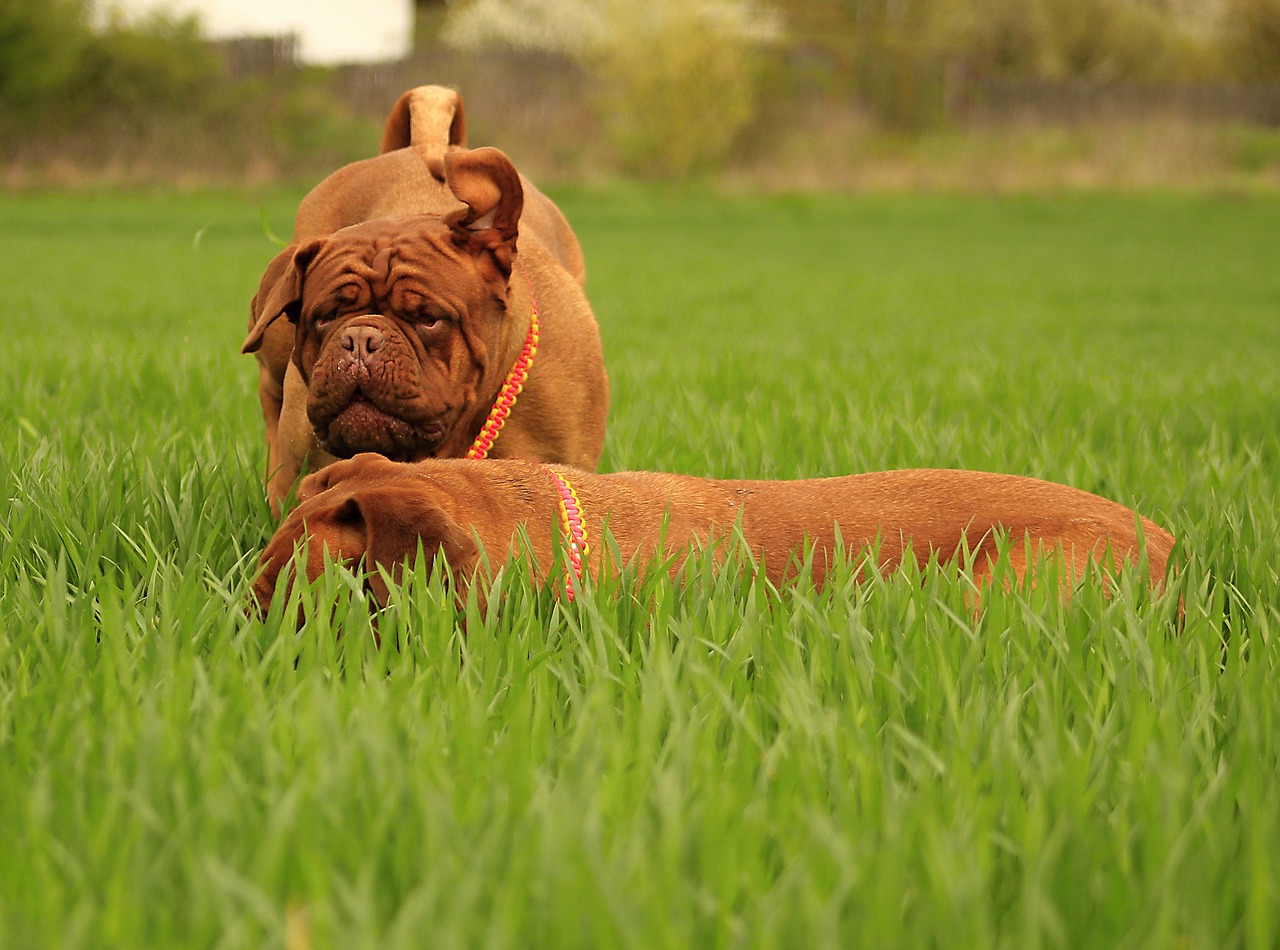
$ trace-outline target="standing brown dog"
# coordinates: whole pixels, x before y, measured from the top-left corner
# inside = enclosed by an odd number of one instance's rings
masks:
[[[713,543],[740,526],[742,537],[774,584],[784,581],[807,543],[813,547],[812,579],[820,586],[838,548],[854,553],[875,547],[882,570],[893,570],[909,552],[922,567],[933,554],[948,560],[966,549],[972,554],[975,580],[989,580],[999,534],[1008,534],[1011,566],[1019,582],[1038,554],[1057,555],[1065,584],[1084,575],[1091,562],[1112,573],[1146,552],[1150,585],[1162,585],[1174,537],[1143,517],[1118,504],[1074,488],[1026,477],[956,470],[906,470],[797,481],[727,481],[660,473],[630,472],[602,475],[524,461],[433,460],[406,466],[372,455],[361,455],[323,469],[302,481],[301,504],[288,515],[266,548],[253,592],[264,611],[270,603],[278,576],[303,538],[309,540],[306,573],[313,579],[323,572],[325,554],[344,563],[384,566],[394,575],[421,549],[429,560],[442,551],[458,582],[465,585],[480,567],[478,543],[495,563],[512,554],[519,529],[527,531],[536,577],[546,578],[558,534],[566,541],[571,565],[580,557],[582,571],[595,573],[602,565],[601,529],[606,525],[624,562],[683,556],[692,545]],[[369,579],[374,593],[385,603],[386,585],[375,575]]]
[[[493,148],[466,150],[462,102],[455,91],[429,85],[405,92],[388,118],[380,156],[338,169],[304,198],[297,212],[293,242],[270,262],[251,305],[250,328],[242,352],[255,353],[260,365],[259,391],[268,442],[267,494],[276,511],[301,471],[367,450],[402,460],[472,455],[519,456],[595,468],[603,444],[608,392],[598,328],[582,289],[585,273],[580,246],[559,210]]]

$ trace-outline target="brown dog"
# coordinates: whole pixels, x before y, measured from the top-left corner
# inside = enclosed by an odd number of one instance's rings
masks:
[[[308,539],[307,575],[313,579],[323,572],[325,555],[349,564],[382,565],[394,575],[422,549],[428,559],[442,552],[457,580],[465,586],[480,566],[478,543],[495,563],[512,554],[519,527],[526,529],[537,578],[545,579],[558,533],[565,540],[570,562],[582,555],[582,570],[595,575],[602,563],[601,528],[606,525],[624,561],[674,557],[677,564],[692,545],[713,543],[740,526],[743,538],[773,583],[785,581],[807,543],[813,546],[812,580],[821,585],[838,546],[855,553],[877,546],[880,569],[892,570],[909,551],[921,567],[935,554],[946,561],[966,549],[973,555],[973,575],[980,583],[989,579],[999,533],[1008,534],[1011,566],[1019,581],[1038,554],[1057,554],[1065,584],[1084,575],[1091,561],[1109,572],[1136,561],[1145,547],[1151,586],[1160,587],[1175,538],[1147,519],[1139,519],[1129,508],[1080,490],[1027,477],[954,470],[906,470],[797,481],[731,481],[635,471],[603,475],[525,461],[436,460],[407,465],[366,454],[329,466],[302,481],[301,504],[290,513],[266,547],[253,593],[265,611],[299,540]],[[369,584],[380,601],[386,602],[386,586],[375,574]]]
[[[495,149],[466,150],[462,102],[453,90],[429,85],[405,92],[388,118],[380,156],[347,166],[326,178],[299,204],[293,242],[268,265],[251,306],[250,330],[242,349],[256,354],[260,365],[259,391],[268,441],[268,495],[276,511],[301,471],[367,450],[402,460],[458,456],[527,457],[595,468],[602,448],[609,393],[598,329],[582,288],[585,272],[580,247],[562,214]]]

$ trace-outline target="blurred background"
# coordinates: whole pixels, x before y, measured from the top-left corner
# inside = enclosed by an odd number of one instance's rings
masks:
[[[709,179],[726,185],[770,189],[973,189],[1179,187],[1270,188],[1280,184],[1280,0],[649,0],[249,0],[0,0],[0,185],[6,188],[159,184],[186,187],[312,183],[340,164],[375,152],[382,123],[399,92],[425,82],[453,85],[463,92],[471,145],[496,144],[540,183]]]

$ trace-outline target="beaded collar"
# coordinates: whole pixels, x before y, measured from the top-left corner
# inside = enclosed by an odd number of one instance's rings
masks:
[[[569,602],[574,601],[575,589],[580,587],[582,578],[584,561],[589,551],[584,515],[581,504],[570,482],[548,467],[542,466],[555,484],[559,497],[558,505],[560,526],[567,543],[567,556],[573,578],[566,578],[566,597]]]
[[[503,427],[511,410],[522,390],[538,348],[539,336],[539,312],[531,281],[521,265],[521,270],[528,285],[531,308],[531,321],[522,351],[509,372],[480,432],[465,455],[467,459],[485,459]]]

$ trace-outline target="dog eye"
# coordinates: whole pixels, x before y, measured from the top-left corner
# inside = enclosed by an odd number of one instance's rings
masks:
[[[336,312],[324,312],[313,316],[313,324],[316,329],[322,331],[336,320]]]
[[[423,312],[418,314],[414,319],[414,324],[419,331],[428,332],[435,332],[444,330],[449,324],[448,318],[436,313]]]

